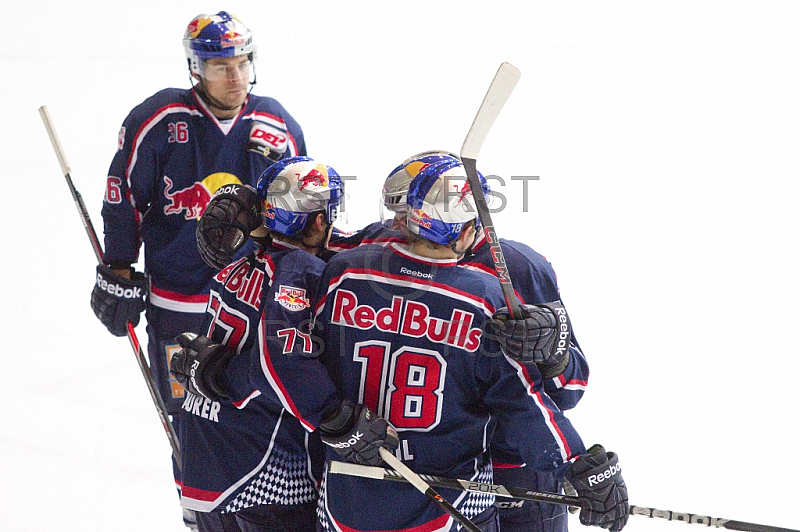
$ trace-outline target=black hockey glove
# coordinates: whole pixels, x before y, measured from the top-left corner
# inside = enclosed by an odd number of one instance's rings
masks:
[[[551,378],[563,373],[569,362],[569,347],[571,336],[571,325],[566,310],[559,300],[538,305],[524,305],[520,307],[522,318],[512,319],[506,306],[496,312],[489,324],[489,332],[496,336],[505,354],[514,359],[527,363],[536,363],[545,378]]]
[[[216,343],[206,337],[187,332],[180,335],[175,340],[183,347],[170,358],[170,371],[181,386],[190,392],[218,402],[229,397],[228,382],[224,372],[235,353],[226,346]]]
[[[244,245],[252,231],[261,225],[261,203],[256,192],[250,187],[240,184],[228,184],[218,189],[206,208],[198,223],[196,234],[199,252],[206,263],[213,268],[221,269],[231,263],[236,252]]]
[[[113,335],[121,337],[127,335],[127,323],[131,322],[134,326],[138,325],[141,313],[145,308],[146,279],[143,273],[132,271],[131,279],[126,279],[114,273],[109,266],[100,263],[96,269],[96,283],[92,291],[90,303],[95,315],[107,328]]]
[[[577,492],[581,499],[580,522],[586,526],[597,526],[608,529],[612,532],[618,532],[626,525],[629,515],[629,509],[627,488],[622,477],[617,455],[611,452],[607,453],[601,445],[595,445],[588,450],[589,456],[581,457],[574,461],[566,476],[567,480]]]
[[[378,466],[383,463],[379,449],[385,447],[393,451],[400,443],[395,429],[384,419],[376,415],[368,408],[362,404],[354,405],[350,400],[344,400],[337,411],[320,423],[318,430],[324,443],[330,446],[345,459],[364,465]]]

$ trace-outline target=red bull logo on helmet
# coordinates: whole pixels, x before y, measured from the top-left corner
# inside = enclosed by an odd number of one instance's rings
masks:
[[[235,31],[229,30],[222,36],[221,40],[221,44],[223,48],[227,47],[236,46],[240,46],[246,44],[246,39],[239,33]]]
[[[469,195],[473,195],[468,181],[464,181],[463,185],[459,188],[458,184],[453,184],[454,189],[459,193],[459,197],[456,202],[456,204],[460,204]]]
[[[322,165],[318,165],[306,174],[302,176],[297,173],[298,185],[298,190],[303,190],[309,186],[320,187],[328,187],[329,181],[326,168]]]
[[[189,24],[186,31],[187,33],[191,34],[192,38],[196,38],[203,29],[207,26],[212,23],[212,19],[207,16],[204,16],[193,19]]]
[[[426,213],[421,209],[411,209],[411,221],[421,227],[428,229],[432,228],[431,227],[432,218]]]
[[[281,285],[274,296],[274,300],[287,309],[291,311],[299,311],[310,307],[310,300],[306,296],[306,290],[289,286],[285,286]]]
[[[263,208],[262,212],[265,217],[271,219],[275,219],[276,213],[275,208],[270,202],[266,201],[263,204]]]

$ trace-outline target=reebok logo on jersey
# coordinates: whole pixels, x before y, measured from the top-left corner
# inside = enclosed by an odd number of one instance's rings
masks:
[[[406,300],[398,296],[394,296],[390,307],[377,309],[365,304],[360,305],[355,293],[340,288],[336,293],[333,306],[332,323],[339,325],[365,330],[375,327],[379,330],[416,338],[425,337],[435,343],[444,344],[474,352],[479,348],[483,331],[479,328],[473,328],[474,314],[458,309],[453,309],[449,320],[435,317],[428,306],[418,301]]]
[[[142,299],[141,287],[129,288],[113,283],[108,282],[98,273],[96,280],[96,284],[101,290],[122,299]]]
[[[599,484],[612,477],[617,473],[621,472],[621,467],[618,463],[610,466],[603,472],[595,475],[589,475],[587,479],[590,487]]]
[[[400,273],[403,274],[410,275],[415,277],[427,279],[432,279],[433,275],[431,273],[427,273],[413,270],[411,270],[405,267],[400,267]]]
[[[324,442],[332,447],[337,448],[348,448],[355,444],[359,442],[364,435],[362,432],[359,431],[354,434],[346,441],[336,443],[332,443]]]

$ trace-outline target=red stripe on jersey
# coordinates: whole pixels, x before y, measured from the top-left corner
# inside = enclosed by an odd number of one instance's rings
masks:
[[[562,387],[572,386],[577,387],[581,387],[583,388],[588,387],[588,380],[580,380],[576,379],[568,380],[562,375],[559,375],[556,379],[561,388]]]
[[[255,116],[262,117],[278,122],[285,127],[285,120],[279,116],[268,113],[261,111],[253,111],[246,116],[251,117]]]
[[[497,272],[495,268],[487,266],[483,264],[474,262],[466,262],[462,263],[458,263],[460,267],[464,267],[473,270],[492,275],[497,279]],[[526,303],[520,293],[514,288],[514,293],[521,304],[525,305]]]
[[[387,248],[399,255],[419,263],[432,266],[443,267],[451,267],[457,265],[457,259],[433,259],[416,254],[395,244],[390,244]]]
[[[201,501],[213,502],[223,493],[221,492],[210,491],[192,487],[182,484],[181,487],[181,496]]]
[[[502,469],[521,468],[525,466],[525,464],[511,464],[500,462],[492,461],[492,468],[495,469]]]
[[[231,403],[238,409],[242,409],[247,406],[247,405],[253,398],[258,397],[262,393],[258,390],[254,390],[250,395],[241,401]]]
[[[262,363],[262,369],[273,390],[274,390],[285,409],[289,411],[307,430],[312,431],[316,428],[302,416],[278,375],[274,368],[268,348],[265,334],[266,318],[262,312],[258,331]]]
[[[189,295],[157,288],[152,286],[150,291],[154,294],[165,299],[181,302],[190,303],[208,303],[209,298],[208,294]]]
[[[450,515],[445,513],[441,516],[424,524],[408,528],[403,528],[402,532],[432,532],[444,530],[446,526],[449,530],[449,523],[451,519]],[[338,529],[342,532],[366,532],[345,525],[331,517]],[[391,532],[387,530],[371,530],[367,532]]]
[[[512,363],[518,367],[523,377],[527,384],[528,393],[534,400],[542,413],[547,416],[547,423],[555,432],[554,436],[557,436],[557,442],[562,449],[564,461],[567,461],[573,454],[565,437],[561,429],[556,422],[553,412],[545,405],[540,392],[533,392],[534,381],[525,366],[516,362]],[[511,361],[510,357],[506,356],[507,360]]]

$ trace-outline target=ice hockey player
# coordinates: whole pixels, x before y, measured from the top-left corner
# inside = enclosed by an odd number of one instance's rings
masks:
[[[537,365],[544,378],[544,390],[561,410],[571,409],[578,403],[587,385],[589,373],[587,361],[574,335],[566,310],[561,301],[555,273],[551,265],[543,256],[524,244],[500,238],[500,244],[511,279],[526,316],[523,324],[509,320],[507,312],[497,316],[499,329],[495,331],[500,341],[514,344],[511,350],[522,356],[521,351],[524,347],[526,357]],[[498,501],[501,529],[507,531],[565,532],[567,528],[567,514],[564,506],[526,501]],[[539,471],[526,465],[499,431],[492,442],[492,462],[496,481],[501,484],[519,486],[540,491],[559,492],[561,486],[552,473]],[[390,174],[383,185],[382,200],[383,210],[382,219],[400,227],[405,223],[406,194],[410,183],[421,165],[448,158],[458,160],[458,155],[442,151],[431,151],[412,156]],[[483,231],[477,234],[475,242],[459,261],[460,267],[497,276],[493,260]]]
[[[315,366],[313,357],[282,356],[280,351],[266,350],[262,353],[273,390],[299,419],[318,418],[318,412],[333,412],[317,428],[328,446],[328,460],[339,457],[364,463],[381,463],[373,449],[387,440],[383,430],[369,431],[357,414],[367,408],[386,418],[400,435],[399,457],[418,473],[491,481],[489,438],[495,422],[517,446],[517,451],[531,467],[568,477],[587,505],[581,510],[581,522],[620,531],[628,519],[627,492],[615,454],[596,446],[587,451],[572,426],[545,392],[538,366],[503,356],[500,345],[484,332],[486,325],[504,301],[496,278],[458,267],[458,259],[473,243],[478,222],[472,198],[458,162],[446,161],[421,167],[409,187],[406,207],[409,244],[364,245],[331,258],[324,270],[315,307],[317,336],[324,347]],[[390,530],[413,528],[447,530],[455,524],[437,505],[408,485],[326,474],[320,501],[320,517],[323,529]],[[497,530],[497,511],[493,497],[442,490],[442,495],[485,530]],[[462,195],[445,191],[456,184]],[[368,511],[358,501],[370,500]],[[314,382],[314,387],[303,387],[303,382]]]
[[[196,223],[214,192],[223,185],[244,183],[254,186],[261,173],[277,159],[307,153],[301,128],[277,100],[250,94],[255,81],[255,48],[251,31],[239,20],[223,11],[213,15],[198,15],[187,26],[183,40],[193,89],[165,88],[132,109],[120,128],[117,152],[110,166],[102,212],[105,236],[105,256],[97,271],[90,304],[99,320],[116,336],[125,336],[127,322],[138,324],[141,311],[146,310],[149,358],[159,391],[171,417],[180,416],[185,391],[168,377],[167,356],[178,348],[174,337],[185,331],[201,332],[208,300],[210,282],[216,271],[206,266],[198,253],[195,237]],[[133,269],[144,243],[144,274]],[[181,424],[173,419],[177,432]]]
[[[315,427],[333,447],[362,463],[380,463],[375,447],[393,441],[390,433],[360,402],[395,420],[405,439],[401,456],[431,473],[490,479],[486,437],[490,431],[489,412],[482,406],[478,413],[460,412],[470,400],[487,400],[499,410],[494,413],[528,452],[539,449],[530,463],[537,468],[557,466],[558,473],[566,471],[587,503],[581,521],[620,530],[627,518],[626,492],[613,455],[595,447],[587,457],[575,432],[544,391],[539,370],[508,358],[472,355],[476,336],[482,349],[499,350],[499,346],[483,336],[482,327],[502,301],[497,281],[488,275],[456,269],[456,258],[473,243],[475,212],[469,193],[454,202],[462,207],[464,221],[448,219],[457,211],[451,207],[433,210],[437,200],[428,181],[428,192],[413,195],[427,198],[406,212],[420,220],[409,232],[418,236],[412,245],[363,246],[333,258],[319,287],[331,288],[319,297],[317,323],[326,348],[321,358],[327,369],[315,364],[315,347],[297,332],[291,346],[267,335],[259,353],[263,378],[287,408],[309,428]],[[449,519],[415,493],[377,484],[369,490],[388,489],[386,501],[415,501],[409,508],[368,512],[350,516],[360,505],[340,500],[348,486],[364,489],[356,480],[329,476],[327,481],[337,484],[319,503],[324,524],[333,522],[366,530],[410,526],[430,520],[436,525],[448,525]],[[492,530],[495,520],[492,501],[460,496],[459,507]],[[427,165],[417,177],[434,176],[436,181],[449,170],[464,173],[452,160],[449,166]],[[487,371],[488,382],[464,379],[453,364],[467,361],[467,371]],[[610,472],[597,493],[585,484],[591,469]],[[454,457],[464,457],[464,448],[450,454],[452,441],[467,441],[471,458],[452,464]],[[428,454],[428,438],[435,436],[442,456]],[[431,308],[446,309],[441,317],[432,316]],[[464,424],[479,417],[478,426]],[[515,416],[504,410],[510,408],[519,413]],[[438,237],[429,228],[441,229]],[[515,392],[507,397],[504,387]],[[447,220],[436,219],[447,212]],[[449,373],[431,371],[446,368]]]
[[[264,197],[264,222],[271,235],[271,243],[222,269],[214,278],[203,337],[187,332],[178,338],[183,347],[171,360],[172,371],[188,391],[184,406],[187,414],[181,439],[183,466],[182,505],[197,511],[199,529],[208,532],[249,531],[314,531],[318,482],[321,478],[322,455],[318,435],[313,435],[277,401],[269,401],[249,383],[251,368],[261,374],[259,347],[265,338],[271,338],[286,349],[309,340],[308,332],[312,317],[311,298],[325,262],[316,256],[324,249],[343,194],[342,181],[336,171],[307,157],[295,157],[276,162],[261,177],[255,191],[243,185],[228,185],[217,192],[247,203],[261,203],[258,197]],[[257,224],[261,213],[251,213],[246,225]]]

